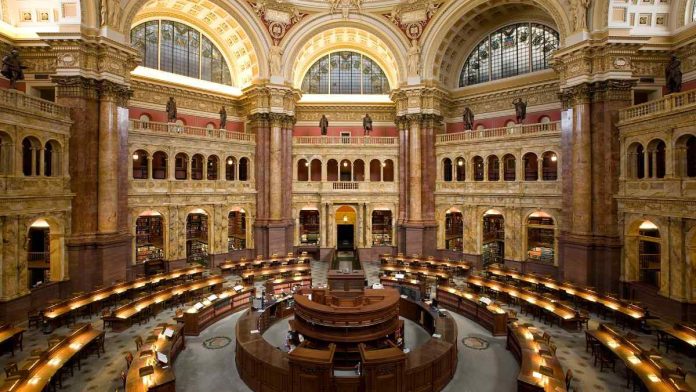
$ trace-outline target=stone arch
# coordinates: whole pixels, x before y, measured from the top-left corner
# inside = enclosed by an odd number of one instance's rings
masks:
[[[460,45],[459,35],[467,33],[467,24],[479,31],[484,20],[481,18],[485,16],[491,19],[485,29],[492,29],[503,18],[509,23],[521,21],[520,16],[525,15],[529,16],[526,20],[539,21],[545,20],[547,24],[551,24],[559,33],[561,43],[571,32],[571,18],[566,7],[556,1],[550,0],[519,0],[513,4],[507,3],[502,0],[477,0],[470,2],[451,2],[441,7],[437,14],[427,27],[421,40],[422,47],[432,49],[424,52],[422,78],[428,80],[438,80],[450,87],[454,86],[452,75],[458,75],[465,60],[468,45]],[[470,46],[476,45],[478,40],[470,39]],[[505,12],[501,17],[500,12]]]
[[[406,60],[405,55],[408,49],[408,44],[402,34],[384,21],[369,15],[362,15],[359,19],[352,15],[346,20],[335,19],[330,14],[307,20],[298,26],[299,28],[282,43],[284,47],[283,62],[287,66],[284,70],[285,79],[298,89],[306,72],[315,61],[328,53],[339,50],[349,50],[358,52],[371,58],[382,68],[389,81],[391,89],[396,89],[405,80],[406,70]]]
[[[53,282],[61,281],[68,278],[68,266],[66,249],[65,244],[65,237],[68,223],[66,219],[65,215],[57,216],[53,214],[41,215],[33,216],[26,220],[23,234],[26,241],[24,251],[20,257],[26,261],[26,272],[28,275],[28,262],[31,254],[29,246],[29,233],[32,227],[44,227],[48,228],[49,242],[49,279]]]
[[[161,229],[162,231],[162,249],[163,257],[166,261],[170,256],[169,249],[169,215],[167,210],[154,207],[139,207],[131,210],[129,225],[131,235],[133,235],[133,252],[132,261],[135,265],[137,261],[137,221],[140,217],[147,216],[159,216],[162,221]]]
[[[124,41],[130,43],[130,28],[136,23],[149,19],[153,19],[161,17],[175,17],[188,22],[205,31],[210,39],[217,40],[218,47],[224,54],[230,65],[234,70],[235,86],[240,87],[248,86],[253,80],[268,77],[268,70],[266,65],[268,61],[267,55],[270,46],[268,34],[247,3],[242,1],[204,0],[200,2],[184,1],[184,6],[177,12],[173,6],[174,0],[150,0],[146,2],[141,0],[127,0],[123,10],[123,17],[119,28],[124,34]]]

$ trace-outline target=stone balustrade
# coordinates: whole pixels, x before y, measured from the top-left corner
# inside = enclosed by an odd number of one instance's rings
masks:
[[[337,181],[293,181],[293,192],[304,193],[312,192],[323,193],[339,192],[340,193],[353,193],[357,192],[362,193],[394,193],[398,192],[398,182],[377,182],[363,181],[359,182]]]
[[[529,135],[540,136],[552,134],[560,134],[561,127],[559,121],[554,122],[530,124],[523,124],[507,127],[492,128],[480,130],[473,130],[455,133],[443,134],[437,136],[436,145],[441,145],[460,144],[464,142],[479,140],[499,139],[503,138],[507,140],[514,138],[529,136]]]
[[[27,95],[20,91],[8,89],[0,89],[0,106],[17,110],[22,112],[35,113],[42,115],[48,115],[64,119],[65,120],[70,120],[70,112],[69,108],[61,106],[50,101]]]
[[[398,146],[398,138],[394,137],[379,137],[365,136],[361,137],[339,136],[298,136],[293,138],[293,145],[342,145],[365,146]]]
[[[130,120],[130,131],[149,132],[147,133],[178,135],[185,137],[201,138],[205,139],[214,140],[232,141],[247,144],[255,144],[255,134],[237,132],[220,129],[213,129],[174,124],[176,123],[163,123],[147,121],[134,120]]]
[[[678,110],[694,107],[696,106],[696,90],[692,90],[679,93],[671,94],[656,100],[651,101],[638,105],[634,105],[619,111],[619,119],[620,123],[632,121],[632,120],[643,119],[650,116],[665,114]]]

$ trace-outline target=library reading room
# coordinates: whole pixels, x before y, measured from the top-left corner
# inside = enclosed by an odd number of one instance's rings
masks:
[[[696,392],[696,0],[0,0],[0,367],[0,392]]]

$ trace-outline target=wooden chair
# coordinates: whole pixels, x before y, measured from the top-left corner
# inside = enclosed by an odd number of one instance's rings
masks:
[[[598,360],[600,363],[600,372],[602,372],[605,366],[607,367],[611,367],[612,371],[615,372],[616,359],[613,353],[603,345],[600,345],[598,351],[596,356],[595,354],[595,367]]]
[[[551,335],[546,332],[544,332],[542,336],[542,339],[548,344],[550,344],[551,340]]]
[[[129,369],[132,362],[134,358],[132,353],[131,352],[127,352],[125,355],[125,360],[127,365],[127,369]]]
[[[585,335],[586,337],[586,352],[591,351],[593,357],[596,353],[599,342],[592,336],[586,331]]]
[[[4,368],[5,373],[8,378],[17,373],[18,373],[18,366],[16,362],[9,362]]]
[[[101,311],[101,316],[103,323],[103,330],[106,330],[108,326],[109,327],[113,328],[113,321],[111,318],[111,312],[109,309],[105,309]]]
[[[573,373],[571,369],[569,368],[566,373],[565,378],[565,383],[567,392],[568,391],[570,391],[570,386],[573,379]]]
[[[557,348],[556,344],[552,343],[548,343],[549,350],[553,356],[554,354],[555,356]]]
[[[30,328],[33,326],[37,328],[38,330],[41,326],[42,318],[42,313],[38,310],[32,310],[28,312],[28,328]]]
[[[141,336],[136,336],[134,339],[136,346],[136,351],[140,351],[140,347],[141,348],[143,344],[143,340]]]

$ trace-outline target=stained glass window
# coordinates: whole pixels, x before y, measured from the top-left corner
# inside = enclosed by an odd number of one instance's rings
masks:
[[[545,25],[533,23],[519,23],[506,26],[494,32],[480,42],[472,51],[465,63],[460,76],[459,87],[481,83],[545,69],[549,67],[549,62],[552,52],[559,46],[559,36],[556,31]]]
[[[222,54],[218,48],[205,36],[198,31],[182,23],[166,20],[156,20],[142,23],[131,30],[131,41],[133,46],[140,51],[143,58],[143,66],[194,78],[230,85],[231,81],[231,74]]]
[[[316,61],[309,69],[305,75],[302,85],[302,92],[313,94],[385,94],[389,92],[389,83],[382,69],[371,59],[358,53],[347,51],[339,51],[325,56]]]

